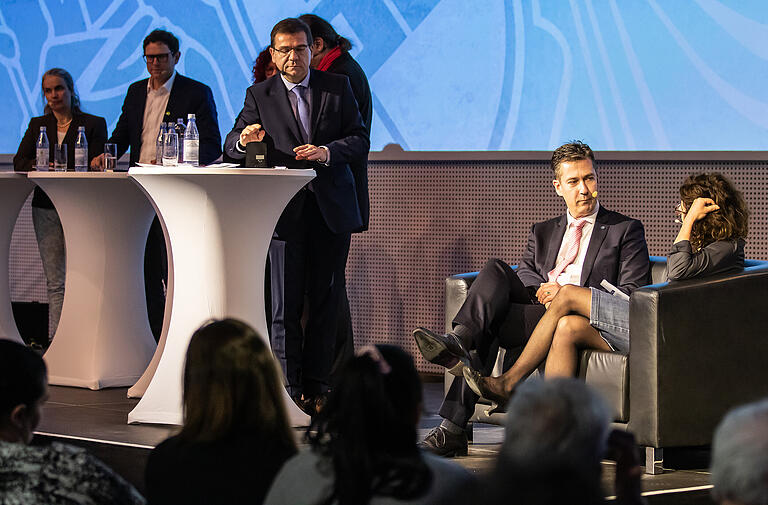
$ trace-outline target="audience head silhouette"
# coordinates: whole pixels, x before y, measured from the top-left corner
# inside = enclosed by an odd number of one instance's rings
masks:
[[[582,381],[566,378],[549,380],[529,380],[518,386],[508,405],[505,437],[492,481],[492,495],[500,497],[515,496],[520,503],[541,504],[570,503],[575,504],[601,503],[601,460],[605,452],[610,416],[601,398]]]
[[[8,442],[18,442],[26,444],[31,441],[33,432],[40,420],[41,409],[47,398],[47,373],[44,361],[38,354],[21,344],[8,340],[0,339],[0,440]]]
[[[711,469],[713,488],[712,493],[714,500],[725,505],[768,505],[768,398],[764,400],[737,408],[728,413],[718,426],[713,439]]]
[[[267,436],[283,438],[290,445],[294,444],[282,398],[282,383],[271,351],[263,339],[249,325],[233,319],[211,321],[198,329],[191,338],[186,358],[183,383],[184,425],[179,435],[180,439],[188,441],[220,440],[230,436],[254,430]]]
[[[333,462],[336,477],[333,495],[329,498],[342,505],[368,503],[372,496],[388,496],[398,499],[416,498],[426,492],[431,480],[431,475],[416,445],[416,427],[420,416],[422,401],[421,383],[410,354],[395,346],[377,345],[361,349],[346,365],[325,406],[315,418],[308,432],[308,438],[313,447],[330,458]]]

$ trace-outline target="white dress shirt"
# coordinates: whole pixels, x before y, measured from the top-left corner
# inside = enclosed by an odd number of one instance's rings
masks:
[[[165,112],[174,80],[175,80],[176,73],[175,70],[171,77],[161,86],[158,89],[152,90],[148,80],[147,89],[147,97],[144,111],[141,148],[139,158],[139,163],[151,163],[156,157],[156,143],[161,123],[163,123],[165,118]],[[170,119],[175,121],[175,117]]]
[[[574,261],[565,268],[561,274],[557,277],[556,282],[562,286],[568,284],[577,285],[581,285],[581,275],[584,261],[593,230],[596,217],[600,207],[598,202],[593,213],[581,219],[586,221],[582,228],[582,233],[577,256]],[[565,254],[565,247],[568,235],[571,230],[571,226],[578,220],[571,216],[569,211],[567,214],[567,229],[562,241],[555,264],[559,264]]]

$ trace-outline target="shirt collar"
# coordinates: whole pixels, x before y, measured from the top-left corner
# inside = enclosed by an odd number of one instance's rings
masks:
[[[600,206],[599,202],[596,202],[595,210],[591,214],[580,219],[586,220],[590,225],[594,225],[596,218],[598,211],[599,213]],[[572,217],[569,211],[567,213],[567,225],[569,226],[577,221],[577,219]]]
[[[175,70],[171,76],[161,87],[161,88],[165,88],[169,94],[171,90],[177,73]],[[150,84],[150,80],[148,80],[147,87],[147,92],[149,93],[153,91],[153,90],[151,88]],[[159,87],[158,89],[154,91],[159,91],[160,89]]]
[[[309,88],[309,84],[310,72],[308,71],[306,76],[301,82],[297,83],[293,83],[287,80],[281,73],[280,77],[289,92],[295,87],[299,85]]]

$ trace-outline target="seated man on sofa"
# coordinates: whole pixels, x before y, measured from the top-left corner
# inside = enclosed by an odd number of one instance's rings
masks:
[[[446,367],[453,375],[461,377],[470,357],[468,350],[476,350],[479,361],[472,365],[484,375],[488,375],[495,361],[496,344],[506,348],[518,348],[523,345],[548,306],[562,286],[569,284],[600,289],[601,281],[606,280],[627,294],[648,282],[649,257],[642,224],[636,220],[601,207],[597,199],[597,174],[592,150],[583,142],[571,142],[557,148],[551,158],[555,192],[565,200],[567,212],[561,216],[533,225],[526,249],[517,271],[512,270],[507,263],[496,259],[489,260],[472,283],[464,303],[453,321],[453,330],[442,336],[421,327],[412,332],[421,352],[428,361]],[[463,380],[454,380],[439,412],[443,420],[421,443],[427,449],[444,456],[467,454],[467,440],[464,429],[474,410],[478,397]]]

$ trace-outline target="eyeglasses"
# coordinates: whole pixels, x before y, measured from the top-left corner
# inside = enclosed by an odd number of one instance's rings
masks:
[[[279,48],[273,47],[273,50],[282,55],[287,56],[291,51],[295,51],[297,54],[302,53],[308,49],[309,45],[299,45],[292,47],[285,47]]]
[[[677,223],[682,224],[685,214],[686,216],[686,212],[682,207],[682,203],[678,203],[675,207],[674,211],[675,213],[675,221],[673,222]]]
[[[164,53],[162,54],[154,54],[152,55],[148,54],[144,54],[143,57],[144,61],[150,63],[148,62],[156,61],[160,63],[164,63],[168,61],[169,58],[172,53]]]

